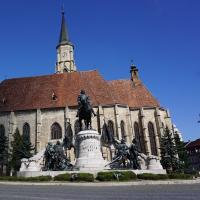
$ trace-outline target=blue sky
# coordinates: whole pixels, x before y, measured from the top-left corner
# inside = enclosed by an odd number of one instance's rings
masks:
[[[75,56],[76,64],[79,70],[83,70],[98,69],[105,79],[109,80],[114,79],[125,79],[129,78],[129,70],[131,59],[138,66],[141,78],[145,84],[152,93],[160,102],[162,106],[169,108],[173,121],[181,131],[185,140],[200,138],[200,124],[196,123],[199,118],[200,108],[200,15],[200,0],[194,0],[87,0],[16,0],[0,0],[0,80],[7,78],[41,75],[54,73],[54,68],[56,60],[56,46],[58,42],[61,16],[60,17],[61,4],[64,2],[70,38],[75,46]]]

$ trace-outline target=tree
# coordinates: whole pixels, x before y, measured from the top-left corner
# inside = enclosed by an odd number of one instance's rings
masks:
[[[33,152],[35,148],[33,146],[30,141],[30,135],[27,135],[23,134],[22,137],[23,144],[22,147],[22,152],[23,158],[29,158],[33,156]]]
[[[7,166],[8,162],[8,139],[5,134],[5,130],[3,126],[1,124],[0,126],[0,174],[4,174],[3,173],[4,166]]]
[[[11,153],[11,157],[10,164],[14,171],[19,171],[21,164],[21,160],[23,156],[22,155],[22,151],[23,141],[18,129],[18,127],[13,135],[13,141],[11,143],[11,148],[12,146]]]
[[[175,141],[172,134],[168,128],[166,128],[164,134],[161,138],[161,148],[160,146],[161,152],[161,163],[163,167],[163,168],[167,170],[167,172],[176,171],[177,171],[179,167],[178,165],[177,150],[176,146]]]
[[[189,167],[189,164],[187,152],[183,141],[181,141],[179,136],[177,135],[179,134],[175,134],[174,137],[175,142],[177,150],[178,156],[179,168],[182,172],[183,171]]]
[[[14,172],[19,171],[21,164],[21,159],[24,158],[29,158],[33,155],[32,152],[34,149],[30,141],[30,137],[29,139],[26,135],[21,136],[19,131],[18,128],[17,128],[13,136],[13,141],[11,143],[11,148],[12,146],[11,153],[11,157],[10,164],[14,171]]]

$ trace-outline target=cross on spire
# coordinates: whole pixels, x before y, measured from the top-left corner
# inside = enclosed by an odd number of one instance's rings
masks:
[[[62,17],[61,28],[60,32],[59,43],[58,45],[66,44],[69,43],[69,38],[66,24],[65,17],[64,7],[63,4],[61,9]]]

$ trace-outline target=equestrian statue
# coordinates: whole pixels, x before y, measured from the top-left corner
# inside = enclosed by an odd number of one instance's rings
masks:
[[[87,96],[85,90],[82,89],[80,92],[80,93],[77,99],[78,105],[78,109],[76,117],[80,118],[79,119],[79,126],[81,131],[82,129],[82,120],[84,120],[85,125],[85,129],[88,130],[88,129],[92,129],[91,119],[92,117],[92,113],[95,117],[96,115],[96,114],[93,109],[90,98],[88,95]]]

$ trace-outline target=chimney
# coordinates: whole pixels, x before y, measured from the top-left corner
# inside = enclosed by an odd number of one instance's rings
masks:
[[[140,84],[140,82],[139,75],[137,67],[134,65],[132,65],[130,69],[131,79],[135,87],[136,86]]]

